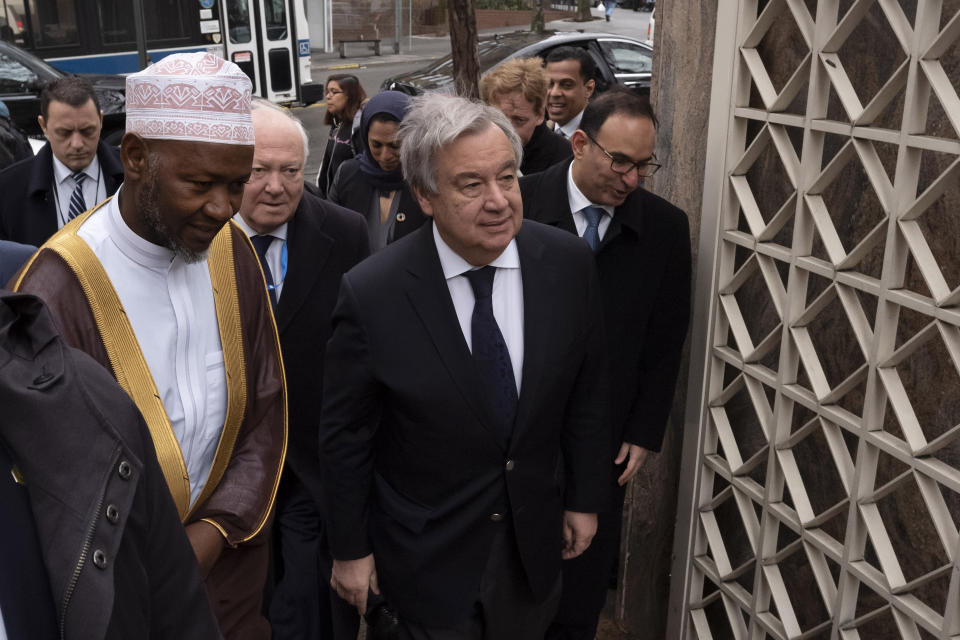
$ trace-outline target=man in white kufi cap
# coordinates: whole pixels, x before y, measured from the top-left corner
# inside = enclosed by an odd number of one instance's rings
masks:
[[[259,262],[247,235],[228,222],[240,206],[254,153],[250,81],[237,66],[209,53],[174,54],[127,78],[127,131],[120,145],[125,177],[118,194],[74,219],[43,246],[16,280],[16,289],[44,297],[68,342],[88,353],[111,371],[137,405],[146,420],[164,476],[202,570],[210,598],[225,638],[269,638],[269,627],[259,611],[268,558],[267,533],[286,445],[285,386],[276,330]],[[106,518],[100,526],[110,527],[111,517],[125,517],[122,505],[104,505]]]

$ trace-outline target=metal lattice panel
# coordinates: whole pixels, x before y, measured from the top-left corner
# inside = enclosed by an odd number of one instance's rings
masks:
[[[695,469],[687,512],[679,515],[677,575],[670,637],[697,638],[960,639],[960,412],[960,245],[960,208],[960,101],[956,69],[943,61],[960,50],[960,5],[941,0],[719,0],[713,95],[698,286],[711,290],[698,307],[693,375],[687,424],[697,429],[685,445],[685,469]],[[873,46],[886,66],[867,68],[862,52]]]

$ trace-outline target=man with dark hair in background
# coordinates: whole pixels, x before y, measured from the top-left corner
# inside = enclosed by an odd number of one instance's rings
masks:
[[[654,151],[656,121],[648,101],[626,89],[615,88],[591,101],[572,137],[573,160],[520,180],[526,217],[577,234],[593,249],[599,272],[611,393],[604,400],[614,440],[609,454],[614,473],[608,487],[612,509],[599,515],[598,533],[592,545],[581,557],[564,562],[563,591],[558,614],[545,637],[549,640],[593,640],[619,547],[621,516],[626,483],[637,473],[650,451],[660,450],[679,370],[681,353],[689,322],[691,261],[688,221],[685,212],[642,188],[643,181],[659,168]]]
[[[66,76],[48,84],[41,93],[41,111],[38,121],[48,142],[35,156],[17,163],[0,172],[0,239],[4,239],[39,246],[69,221],[114,193],[124,178],[119,152],[100,140],[103,115],[96,94],[87,82],[74,76]]]
[[[578,127],[584,110],[596,88],[596,63],[586,49],[570,46],[562,46],[551,51],[546,58],[545,67],[549,79],[547,98],[547,114],[555,125],[553,130],[569,140]]]

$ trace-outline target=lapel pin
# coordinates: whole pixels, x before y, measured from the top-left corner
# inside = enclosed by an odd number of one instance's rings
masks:
[[[396,214],[396,221],[400,223],[404,222],[406,218],[405,214],[402,212],[400,212]]]

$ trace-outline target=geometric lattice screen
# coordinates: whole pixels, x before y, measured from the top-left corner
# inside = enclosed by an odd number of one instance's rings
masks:
[[[714,203],[705,199],[703,232],[713,234],[710,246],[701,241],[700,266],[709,270],[709,295],[699,295],[697,330],[705,332],[691,368],[702,382],[688,413],[687,455],[689,510],[678,518],[680,601],[673,601],[672,638],[960,639],[960,135],[960,5],[942,0],[720,0],[715,66],[711,128],[706,186],[714,185]]]

